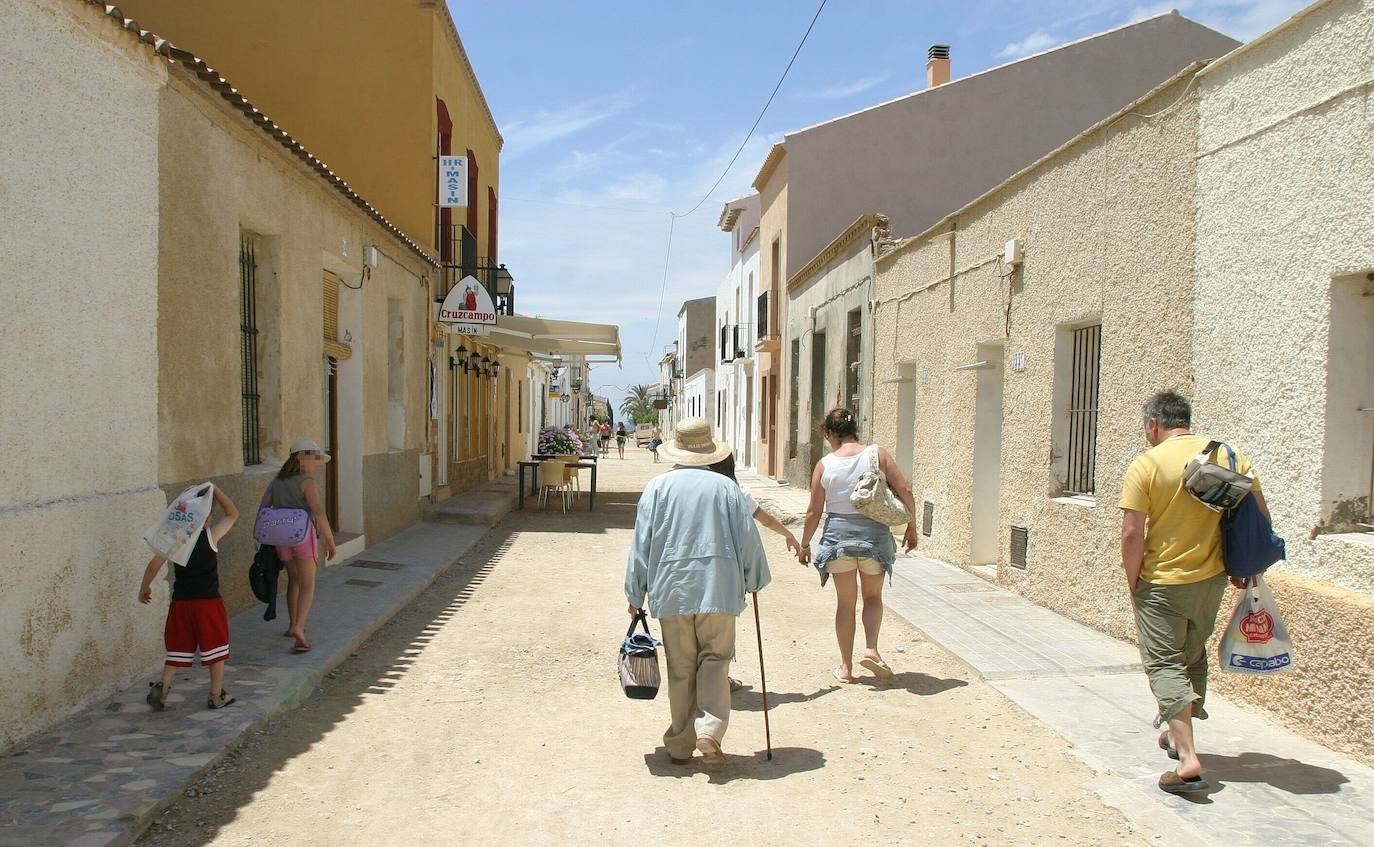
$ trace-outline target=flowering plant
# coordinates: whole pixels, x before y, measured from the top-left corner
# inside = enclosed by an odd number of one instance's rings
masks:
[[[540,431],[537,444],[538,452],[547,455],[580,455],[583,447],[582,440],[574,430],[569,427],[545,427]]]

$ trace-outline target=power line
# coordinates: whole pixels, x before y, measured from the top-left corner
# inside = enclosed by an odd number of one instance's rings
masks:
[[[650,347],[651,351],[656,348],[657,334],[661,318],[661,311],[668,278],[672,239],[675,220],[679,218],[686,218],[694,213],[706,202],[728,174],[749,142],[775,98],[813,29],[828,0],[821,0],[814,15],[777,82],[750,129],[746,134],[739,147],[714,183],[697,203],[685,213],[669,212],[670,224],[665,255],[665,264],[658,308]]]

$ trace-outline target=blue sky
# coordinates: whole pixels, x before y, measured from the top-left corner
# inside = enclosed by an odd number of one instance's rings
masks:
[[[681,301],[713,294],[729,267],[729,240],[715,225],[724,200],[746,193],[770,145],[786,132],[924,88],[926,49],[933,43],[951,44],[952,75],[956,78],[1172,8],[1240,40],[1254,38],[1306,5],[1302,0],[1177,0],[1171,4],[1106,0],[965,0],[959,3],[829,1],[780,92],[738,161],[706,203],[693,216],[676,221],[666,292],[661,296],[669,211],[687,211],[710,188],[745,136],[817,8],[811,0],[574,3],[563,0],[447,0],[506,143],[501,159],[501,257],[517,280],[517,309],[524,314],[620,324],[625,364],[594,369],[593,390],[619,399],[622,386],[657,380],[657,361],[673,337]]]

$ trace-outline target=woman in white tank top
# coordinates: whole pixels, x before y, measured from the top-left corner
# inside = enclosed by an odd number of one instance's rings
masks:
[[[836,408],[827,415],[821,432],[832,452],[818,461],[813,471],[810,501],[798,556],[803,565],[812,561],[820,572],[822,585],[834,576],[837,601],[835,624],[841,662],[831,673],[839,682],[853,682],[852,656],[856,631],[855,618],[858,597],[862,593],[865,648],[860,664],[878,677],[889,677],[893,673],[878,651],[877,642],[883,614],[882,591],[884,574],[890,579],[897,549],[889,528],[859,513],[849,500],[860,477],[873,466],[874,454],[890,489],[914,516],[916,512],[909,485],[889,453],[877,445],[863,445],[857,438],[857,420],[849,409]],[[903,545],[908,552],[916,547],[917,537],[914,519],[904,528]],[[822,511],[828,516],[813,558],[810,543],[821,521]]]

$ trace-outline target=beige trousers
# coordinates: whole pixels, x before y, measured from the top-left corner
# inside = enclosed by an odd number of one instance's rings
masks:
[[[676,616],[660,619],[659,623],[666,659],[668,689],[672,724],[664,736],[664,743],[670,755],[676,758],[687,758],[692,755],[697,737],[710,737],[721,742],[728,726],[731,701],[728,678],[728,670],[735,646],[735,615],[719,613],[713,614]]]

